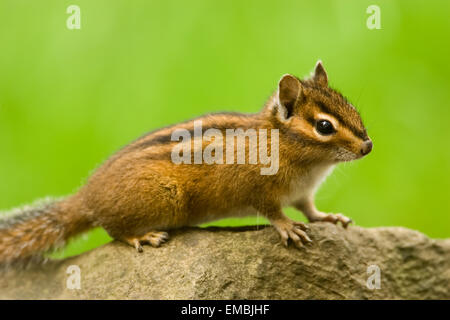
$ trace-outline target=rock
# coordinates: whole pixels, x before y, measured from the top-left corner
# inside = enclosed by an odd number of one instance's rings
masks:
[[[171,232],[171,240],[160,248],[144,247],[144,253],[139,253],[133,248],[118,242],[113,242],[78,256],[61,261],[54,261],[22,271],[8,270],[0,278],[0,299],[7,299],[247,299],[450,299],[450,240],[432,240],[418,232],[399,227],[373,228],[368,229],[351,226],[347,229],[327,223],[310,224],[309,234],[314,242],[300,250],[292,246],[286,248],[281,245],[278,235],[272,227],[246,228],[189,228]],[[78,266],[81,272],[80,289],[69,289],[66,284],[71,278],[66,269],[72,265]],[[376,284],[373,278],[378,267],[380,272],[380,288],[369,289],[366,283]]]

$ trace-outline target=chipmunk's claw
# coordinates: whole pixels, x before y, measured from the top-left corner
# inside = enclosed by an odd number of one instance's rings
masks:
[[[272,223],[280,235],[281,236],[281,240],[284,246],[288,247],[289,238],[297,248],[302,248],[304,242],[311,243],[312,241],[306,233],[305,231],[309,229],[304,223],[300,222],[293,221],[289,219],[285,219],[277,221],[272,221]]]
[[[324,217],[316,221],[321,221],[330,222],[336,224],[337,224],[340,222],[344,228],[348,228],[346,227],[351,223],[353,223],[353,220],[339,213],[337,214],[324,214]]]
[[[147,243],[154,247],[158,247],[163,243],[167,241],[169,237],[167,232],[150,232],[146,234],[140,239],[143,243]]]
[[[136,239],[132,239],[131,242],[128,243],[133,246],[134,246],[138,253],[139,252],[143,252],[143,248],[142,245],[141,245],[139,240],[135,238]]]
[[[347,228],[348,225],[354,222],[353,221],[352,219],[345,216],[341,214],[336,214],[336,215],[344,228]]]
[[[293,221],[294,225],[298,227],[304,231],[308,231],[309,230],[309,226],[302,222],[298,221]]]
[[[142,244],[149,244],[154,247],[158,247],[169,239],[169,236],[167,232],[163,232],[153,231],[147,233],[141,237],[137,237],[125,239],[125,242],[131,245],[132,246],[134,246],[139,253],[143,252],[143,249]]]

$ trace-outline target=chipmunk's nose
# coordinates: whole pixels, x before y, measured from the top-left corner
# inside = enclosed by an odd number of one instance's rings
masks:
[[[371,152],[372,148],[373,148],[373,144],[371,140],[370,139],[365,141],[364,141],[362,145],[361,150],[360,150],[362,155],[366,155]]]

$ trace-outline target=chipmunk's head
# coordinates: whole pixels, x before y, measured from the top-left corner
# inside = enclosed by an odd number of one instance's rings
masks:
[[[369,137],[358,112],[342,95],[328,86],[328,76],[320,60],[316,65],[312,78],[302,81],[291,75],[285,75],[281,78],[275,100],[275,106],[272,111],[272,116],[276,117],[285,134],[292,139],[302,142],[299,147],[306,148],[312,156],[320,160],[329,160],[334,162],[349,161],[360,158],[368,154],[372,149],[373,144]]]

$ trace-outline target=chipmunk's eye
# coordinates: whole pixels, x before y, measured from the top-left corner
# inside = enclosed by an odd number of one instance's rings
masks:
[[[319,120],[316,124],[316,128],[319,133],[323,135],[329,135],[335,132],[335,130],[333,126],[330,121],[324,120]]]

